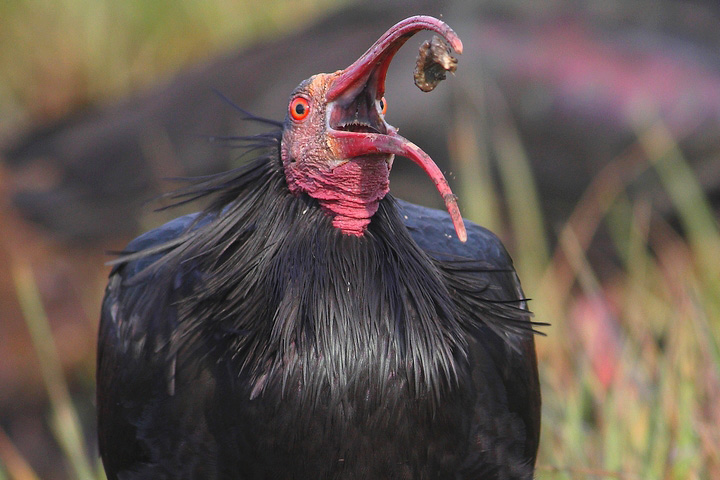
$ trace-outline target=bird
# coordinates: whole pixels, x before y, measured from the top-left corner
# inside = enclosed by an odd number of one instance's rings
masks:
[[[198,213],[185,215],[134,239],[114,261],[101,309],[96,373],[99,450],[108,479],[532,479],[539,441],[541,400],[534,337],[542,323],[534,321],[510,257],[497,235],[462,218],[448,182],[430,157],[386,122],[385,75],[395,53],[415,32],[434,31],[455,53],[462,53],[462,41],[445,22],[422,14],[396,23],[349,67],[329,74],[317,74],[300,83],[290,96],[285,120],[278,122],[242,113],[268,129],[266,133],[227,140],[245,148],[246,162],[233,170],[200,178],[170,194],[178,204],[207,198],[207,207]],[[389,192],[389,174],[396,155],[410,158],[428,174],[443,197],[448,213],[395,199]]]

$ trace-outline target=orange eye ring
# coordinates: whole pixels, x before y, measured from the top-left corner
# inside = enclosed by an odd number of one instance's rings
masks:
[[[387,110],[387,102],[384,96],[379,100],[379,104],[382,115],[385,115]]]
[[[297,96],[290,102],[289,109],[289,113],[292,119],[296,121],[301,121],[305,119],[309,114],[310,110],[309,102],[306,98],[301,96]]]

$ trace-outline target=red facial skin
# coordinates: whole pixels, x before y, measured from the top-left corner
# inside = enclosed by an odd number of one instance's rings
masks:
[[[415,33],[421,30],[432,30],[443,36],[456,53],[462,53],[462,43],[455,33],[443,22],[432,17],[416,16],[402,21],[391,28],[359,59],[346,69],[330,74],[318,74],[303,82],[292,95],[289,109],[300,103],[306,105],[309,111],[289,111],[284,130],[281,149],[282,160],[289,188],[294,193],[304,192],[316,199],[333,218],[333,225],[345,234],[361,236],[378,208],[380,200],[389,192],[389,174],[395,154],[407,157],[422,167],[434,182],[444,200],[459,239],[466,242],[466,233],[456,200],[442,173],[429,156],[414,144],[397,134],[397,130],[385,122],[380,101],[383,97],[386,72],[395,52]],[[308,100],[306,104],[297,98]]]

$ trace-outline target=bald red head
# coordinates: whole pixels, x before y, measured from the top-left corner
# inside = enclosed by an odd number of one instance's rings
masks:
[[[459,54],[462,50],[462,43],[455,33],[443,22],[432,17],[416,16],[402,21],[391,28],[364,54],[347,69],[330,74],[318,74],[301,83],[291,96],[283,134],[281,153],[289,188],[296,193],[304,192],[316,199],[333,218],[333,225],[347,234],[361,236],[378,208],[380,200],[389,192],[389,174],[395,155],[405,156],[421,166],[434,182],[443,197],[454,224],[459,239],[464,242],[466,238],[465,228],[455,199],[444,177],[432,159],[417,146],[397,134],[397,130],[385,122],[383,99],[385,79],[388,67],[395,53],[412,35],[421,30],[432,30],[443,36],[450,46]]]

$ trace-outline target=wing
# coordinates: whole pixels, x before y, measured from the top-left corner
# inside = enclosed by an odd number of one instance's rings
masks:
[[[482,478],[531,478],[539,440],[541,402],[531,316],[510,257],[498,238],[488,230],[466,221],[468,240],[465,244],[458,241],[447,213],[399,201],[399,210],[409,231],[420,247],[435,261],[442,272],[470,334],[469,351],[473,363],[471,372],[476,394],[474,435],[478,446],[477,456],[468,460],[468,469],[475,471],[473,465],[485,465]]]
[[[213,437],[201,421],[213,390],[212,377],[202,361],[184,361],[185,352],[177,349],[178,317],[174,301],[192,280],[183,272],[166,272],[153,268],[154,274],[145,277],[137,275],[164,255],[161,251],[151,255],[134,258],[130,255],[112,270],[103,303],[98,341],[97,374],[98,431],[100,451],[109,479],[213,478],[213,465],[199,463],[206,459],[211,459],[215,448]],[[184,216],[138,238],[128,245],[127,251],[138,251],[163,245],[179,237],[195,220],[195,216]],[[191,385],[192,395],[186,397],[181,394],[185,385]]]

